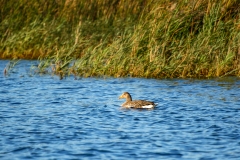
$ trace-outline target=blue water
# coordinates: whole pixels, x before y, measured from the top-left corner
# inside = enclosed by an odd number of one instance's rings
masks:
[[[80,78],[76,79],[71,76],[61,80],[56,76],[49,74],[35,74],[33,67],[36,62],[30,61],[20,61],[5,77],[2,71],[0,79],[0,159],[100,159],[163,159],[167,160],[174,159],[240,159],[240,79],[232,77],[206,80],[182,79],[167,79],[163,80],[132,78]],[[129,91],[134,99],[141,99],[150,100],[158,103],[157,109],[151,110],[128,110],[119,108],[124,101],[117,98],[125,91]],[[3,71],[9,61],[0,61],[0,70]]]

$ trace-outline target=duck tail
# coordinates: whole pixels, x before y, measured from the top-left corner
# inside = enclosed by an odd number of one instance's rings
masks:
[[[146,106],[142,106],[142,108],[147,109],[151,109],[155,107],[157,105],[144,105]]]

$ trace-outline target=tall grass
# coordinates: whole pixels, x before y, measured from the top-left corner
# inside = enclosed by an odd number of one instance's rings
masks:
[[[119,77],[125,76],[142,77],[162,78],[171,77],[217,77],[233,75],[240,76],[240,8],[239,0],[188,0],[182,1],[178,0],[174,1],[166,0],[161,1],[153,0],[142,0],[136,1],[124,0],[84,0],[78,1],[74,0],[44,1],[40,1],[24,0],[16,2],[12,0],[7,1],[0,0],[3,5],[0,10],[0,58],[21,59],[40,59],[39,69],[42,71],[50,67],[53,74],[57,74],[62,78],[65,76],[72,74],[76,76],[101,76],[105,75]]]

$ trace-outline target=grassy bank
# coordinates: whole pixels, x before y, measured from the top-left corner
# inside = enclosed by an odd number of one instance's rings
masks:
[[[50,71],[63,77],[72,74],[79,76],[100,76],[105,75],[118,77],[122,76],[145,77],[159,78],[174,77],[214,77],[234,75],[240,77],[240,4],[238,0],[187,0],[183,1],[177,0],[165,0],[161,1],[153,0],[126,1],[120,0],[83,0],[79,1],[73,0],[41,1],[37,2],[32,0],[12,1],[0,0],[3,5],[0,10],[0,59],[40,59],[39,69],[41,72]]]

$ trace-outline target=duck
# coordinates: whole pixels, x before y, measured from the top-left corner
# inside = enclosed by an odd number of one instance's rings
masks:
[[[121,105],[122,107],[127,108],[143,109],[153,109],[157,104],[154,103],[154,102],[143,100],[132,100],[132,99],[131,95],[127,92],[125,92],[118,98],[120,99],[124,99],[125,97],[126,101],[126,102]]]

